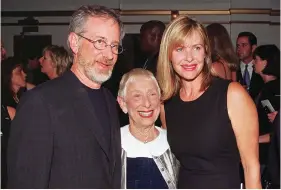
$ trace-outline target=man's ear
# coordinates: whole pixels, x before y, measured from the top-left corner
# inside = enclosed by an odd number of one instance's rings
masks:
[[[118,96],[117,98],[118,104],[119,102],[120,107],[125,114],[129,113],[128,112],[126,104],[126,102],[125,102],[123,97]]]
[[[252,45],[252,53],[254,53],[254,52],[257,47],[257,45]]]
[[[79,47],[79,39],[77,35],[73,32],[71,32],[68,37],[68,42],[71,49],[74,54],[77,54]]]

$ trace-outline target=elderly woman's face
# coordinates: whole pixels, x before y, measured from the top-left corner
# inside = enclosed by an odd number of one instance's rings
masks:
[[[130,123],[131,125],[144,126],[148,126],[153,125],[157,118],[158,118],[160,111],[160,97],[155,81],[149,78],[141,76],[135,77],[135,81],[128,83],[125,99],[125,108],[128,112]]]

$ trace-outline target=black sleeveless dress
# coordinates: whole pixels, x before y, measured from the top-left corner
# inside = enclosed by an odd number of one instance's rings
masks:
[[[165,109],[167,128],[168,141],[173,152],[181,164],[178,182],[178,188],[206,189],[217,188],[233,188],[240,189],[239,164],[240,158],[236,140],[228,114],[227,109],[227,91],[230,81],[217,78],[214,78],[211,85],[200,97],[193,101],[187,102],[182,101],[178,94],[165,103]]]

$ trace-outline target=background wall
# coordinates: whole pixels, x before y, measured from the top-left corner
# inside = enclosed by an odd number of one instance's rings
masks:
[[[23,26],[17,22],[31,15],[39,21],[39,31],[35,32],[25,33],[25,35],[52,35],[52,43],[54,44],[66,46],[68,24],[70,16],[74,10],[83,4],[98,4],[105,5],[112,8],[120,10],[121,18],[125,25],[125,30],[127,34],[139,33],[139,29],[142,23],[154,19],[160,20],[168,24],[171,19],[171,10],[178,10],[180,14],[188,14],[200,21],[205,25],[215,22],[223,24],[228,30],[234,43],[239,32],[246,31],[251,31],[257,36],[259,45],[269,43],[275,44],[280,48],[280,0],[246,0],[198,0],[194,1],[178,0],[111,0],[81,0],[77,1],[65,0],[60,1],[56,0],[46,0],[42,1],[34,0],[11,0],[2,2],[1,34],[1,38],[9,55],[13,55],[13,49],[14,43],[13,39],[15,35],[19,35],[22,31]]]

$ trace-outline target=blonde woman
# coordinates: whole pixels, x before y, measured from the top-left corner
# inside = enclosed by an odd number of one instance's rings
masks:
[[[211,51],[208,37],[203,25],[192,19],[186,16],[180,16],[170,23],[163,36],[160,48],[160,52],[157,71],[157,75],[162,94],[164,105],[162,112],[163,124],[166,118],[167,136],[172,151],[180,162],[180,167],[178,183],[178,188],[207,189],[215,188],[216,189],[240,188],[239,163],[241,158],[244,170],[246,188],[261,188],[258,155],[258,118],[254,103],[245,90],[240,84],[212,76],[210,72],[211,64]]]
[[[43,55],[39,60],[40,64],[42,68],[41,67],[41,72],[44,73],[51,79],[57,78],[57,77],[62,75],[67,69],[71,67],[71,65],[72,61],[70,56],[65,48],[61,46],[53,45],[52,45],[45,47],[43,51]]]

